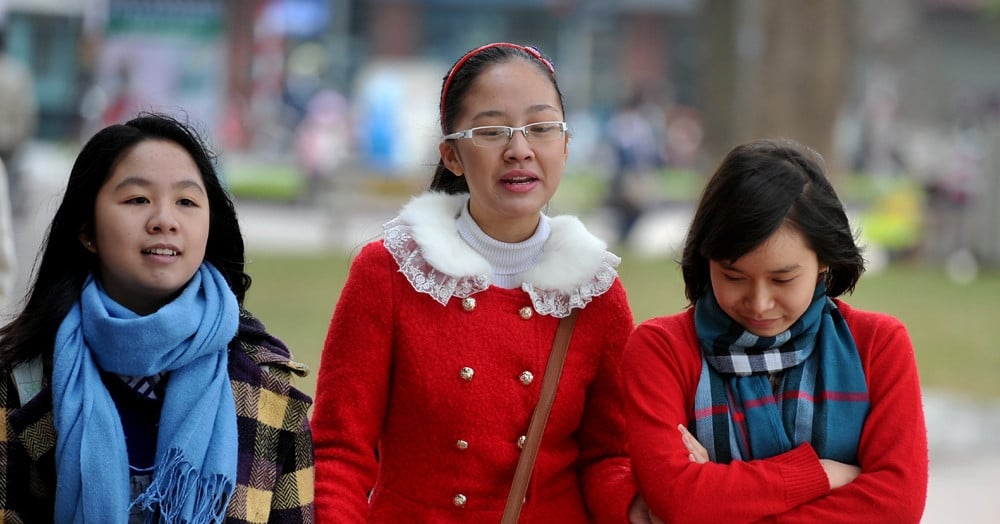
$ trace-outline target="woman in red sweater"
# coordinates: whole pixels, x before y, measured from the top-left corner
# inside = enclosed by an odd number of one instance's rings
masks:
[[[619,370],[621,353],[634,322],[615,268],[620,260],[576,218],[542,213],[558,187],[567,156],[569,139],[562,100],[551,63],[534,48],[498,42],[472,50],[457,61],[444,81],[441,95],[442,157],[428,192],[413,199],[384,228],[384,238],[366,245],[355,259],[331,320],[320,365],[313,425],[317,467],[317,522],[499,523],[536,402],[559,319],[579,311],[559,385],[536,460],[519,522],[628,522],[631,507],[637,517],[648,516],[637,493],[625,447]]]
[[[853,290],[865,267],[843,206],[823,172],[820,155],[792,141],[759,140],[733,148],[709,181],[693,218],[680,263],[691,307],[682,312],[645,321],[632,333],[622,360],[628,440],[639,487],[652,512],[668,522],[919,522],[924,508],[928,477],[928,448],[917,369],[910,339],[902,323],[888,315],[854,309],[835,297]]]

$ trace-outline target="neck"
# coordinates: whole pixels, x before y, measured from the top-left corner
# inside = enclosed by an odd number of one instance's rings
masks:
[[[471,199],[468,204],[469,215],[483,233],[496,240],[507,243],[517,243],[525,241],[534,235],[541,218],[541,211],[530,216],[508,217],[492,217],[488,219],[473,209]]]

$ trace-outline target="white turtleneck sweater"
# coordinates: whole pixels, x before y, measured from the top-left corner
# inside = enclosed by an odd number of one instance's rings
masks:
[[[544,245],[548,239],[551,231],[548,217],[541,213],[539,224],[532,236],[522,242],[510,243],[499,241],[486,234],[475,221],[468,210],[468,202],[466,202],[457,221],[457,229],[460,237],[474,250],[488,262],[493,272],[491,280],[492,284],[505,289],[521,288],[522,280],[516,277],[536,265],[541,258]]]

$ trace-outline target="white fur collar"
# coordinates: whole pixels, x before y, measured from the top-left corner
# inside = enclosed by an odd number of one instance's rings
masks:
[[[462,298],[489,288],[490,264],[458,235],[456,220],[469,195],[429,192],[413,198],[401,211],[398,217],[385,224],[385,246],[392,253],[404,274],[417,291],[428,293],[444,305],[453,296]],[[616,268],[621,259],[606,250],[606,244],[589,232],[578,218],[567,215],[550,218],[551,234],[545,245],[540,263],[522,274],[522,289],[531,295],[536,311],[560,317],[566,316],[573,307],[581,308],[594,297],[607,292],[617,275]]]

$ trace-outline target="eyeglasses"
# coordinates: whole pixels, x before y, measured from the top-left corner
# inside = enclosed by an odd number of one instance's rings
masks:
[[[473,144],[479,147],[500,147],[506,145],[513,136],[514,132],[521,132],[529,143],[540,143],[552,141],[563,137],[569,127],[565,121],[544,121],[525,125],[520,127],[500,126],[487,126],[477,127],[449,134],[443,137],[444,140],[461,139],[471,139]]]

